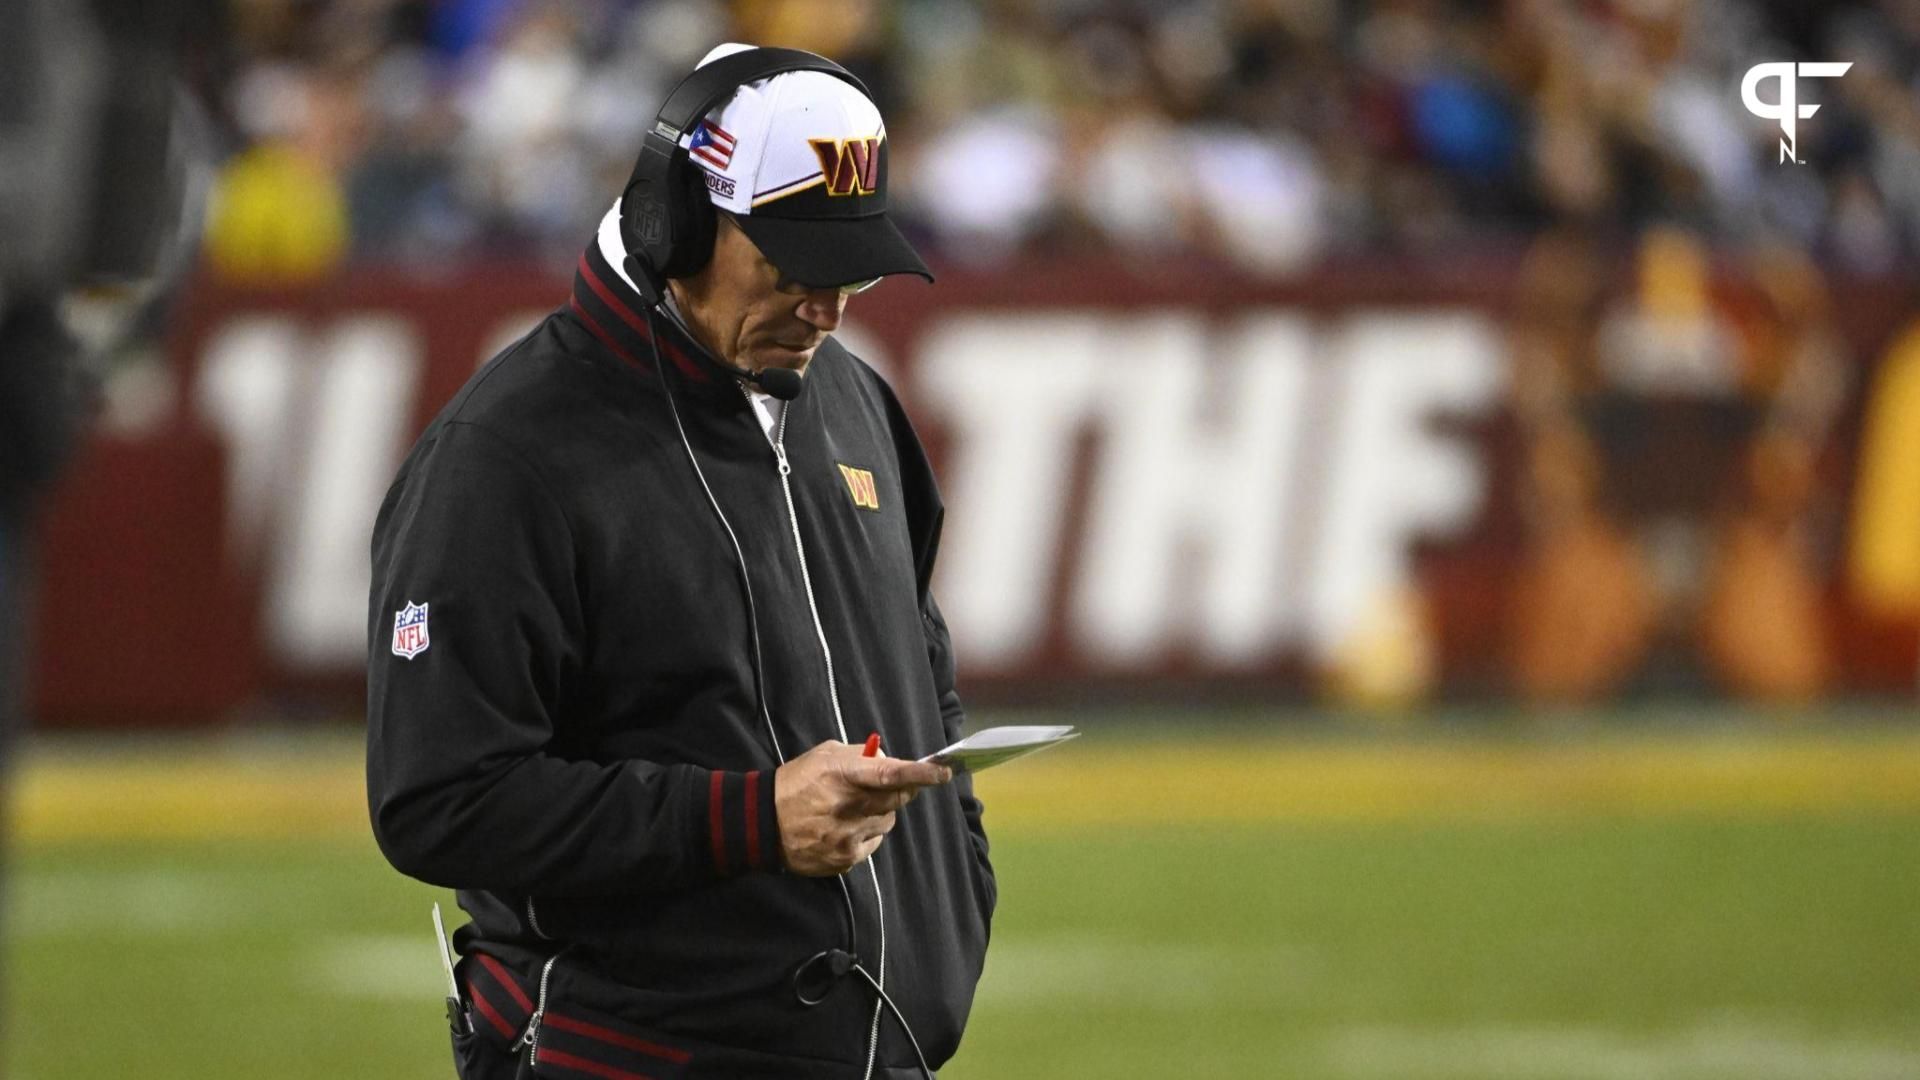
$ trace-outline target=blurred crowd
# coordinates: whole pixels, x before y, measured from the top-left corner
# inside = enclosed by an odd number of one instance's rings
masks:
[[[1450,280],[1463,253],[1502,254],[1498,314],[1509,352],[1505,405],[1484,435],[1502,492],[1476,545],[1426,552],[1429,574],[1386,599],[1326,680],[1337,698],[1410,702],[1457,684],[1547,703],[1709,688],[1752,700],[1803,701],[1857,682],[1863,588],[1843,598],[1839,573],[1854,536],[1850,447],[1863,443],[1877,350],[1908,320],[1920,271],[1920,1],[1737,4],[1727,0],[1426,0],[268,0],[24,0],[0,17],[0,58],[26,122],[0,126],[0,382],[0,753],[3,757],[11,607],[26,593],[28,514],[85,426],[152,435],[177,404],[164,316],[197,246],[214,273],[241,285],[302,283],[372,264],[456,277],[480,263],[566,268],[623,184],[641,135],[670,86],[716,43],[732,40],[803,47],[842,60],[871,86],[889,123],[895,216],[938,263],[986,266],[1067,256],[1070,265],[1288,276],[1353,259],[1416,283]],[[1756,62],[1850,62],[1844,77],[1803,80],[1796,164],[1780,161],[1781,125],[1746,111],[1741,78]],[[1910,620],[1920,575],[1901,554],[1876,605]],[[1885,452],[1888,489],[1914,490],[1905,441]],[[1910,502],[1897,502],[1882,543],[1909,544]]]
[[[1562,0],[1355,3],[1323,0],[228,0],[225,32],[198,71],[220,164],[207,234],[214,266],[233,277],[282,280],[326,273],[348,260],[418,265],[486,257],[567,261],[623,183],[641,132],[667,88],[718,41],[801,46],[841,60],[868,82],[888,119],[898,214],[941,259],[986,264],[1035,252],[1101,252],[1127,263],[1190,255],[1281,275],[1346,255],[1450,256],[1466,246],[1519,245],[1552,228],[1606,240],[1678,224],[1720,242],[1789,244],[1834,267],[1871,273],[1911,265],[1920,251],[1920,2],[1743,4],[1724,0]],[[1802,84],[1819,115],[1799,125],[1800,166],[1778,163],[1779,126],[1744,109],[1739,84],[1748,66],[1777,59],[1852,61],[1847,76]]]

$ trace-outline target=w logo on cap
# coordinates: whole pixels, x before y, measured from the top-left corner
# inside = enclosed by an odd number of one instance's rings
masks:
[[[869,137],[861,139],[843,140],[810,139],[809,143],[819,159],[828,196],[870,195],[876,192],[879,157],[879,137]]]

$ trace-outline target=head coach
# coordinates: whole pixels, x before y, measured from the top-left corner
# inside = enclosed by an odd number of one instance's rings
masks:
[[[932,275],[886,215],[887,149],[882,119],[857,78],[805,51],[723,46],[673,90],[648,133],[629,184],[579,261],[569,302],[480,370],[436,417],[406,459],[376,519],[370,616],[368,786],[374,832],[388,859],[405,874],[454,890],[472,920],[454,935],[456,989],[448,1004],[461,1077],[923,1077],[955,1054],[981,972],[996,893],[979,806],[967,777],[916,760],[957,738],[963,723],[946,626],[928,588],[944,512],[924,451],[889,385],[831,337],[851,296],[889,274]],[[862,754],[871,732],[885,752]]]

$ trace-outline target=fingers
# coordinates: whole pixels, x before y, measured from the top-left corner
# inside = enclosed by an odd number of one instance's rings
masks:
[[[868,819],[868,826],[861,831],[865,834],[863,840],[876,842],[892,831],[897,819],[895,813],[887,813]]]
[[[890,813],[864,820],[859,827],[850,829],[842,835],[831,856],[825,861],[824,868],[830,874],[844,874],[872,856],[896,824],[896,816]]]
[[[918,788],[871,790],[862,788],[854,790],[837,810],[837,816],[847,820],[872,818],[893,813],[909,804],[919,792]]]
[[[850,762],[846,775],[848,780],[857,786],[870,790],[900,790],[939,785],[949,782],[953,772],[947,767],[929,762],[890,758],[862,758]]]
[[[889,814],[861,821],[858,826],[849,825],[836,830],[830,835],[821,837],[789,856],[787,869],[802,876],[832,876],[846,873],[874,855],[896,823],[895,815]]]
[[[810,753],[817,751],[833,758],[848,782],[860,787],[873,790],[900,790],[945,784],[952,779],[952,770],[944,765],[888,756],[883,749],[876,757],[863,757],[861,746],[830,740],[819,744]]]

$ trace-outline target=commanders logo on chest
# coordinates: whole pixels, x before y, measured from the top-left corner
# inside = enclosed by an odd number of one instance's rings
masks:
[[[854,503],[859,508],[875,511],[880,509],[874,476],[869,470],[857,468],[840,463],[838,467],[842,474]]]

